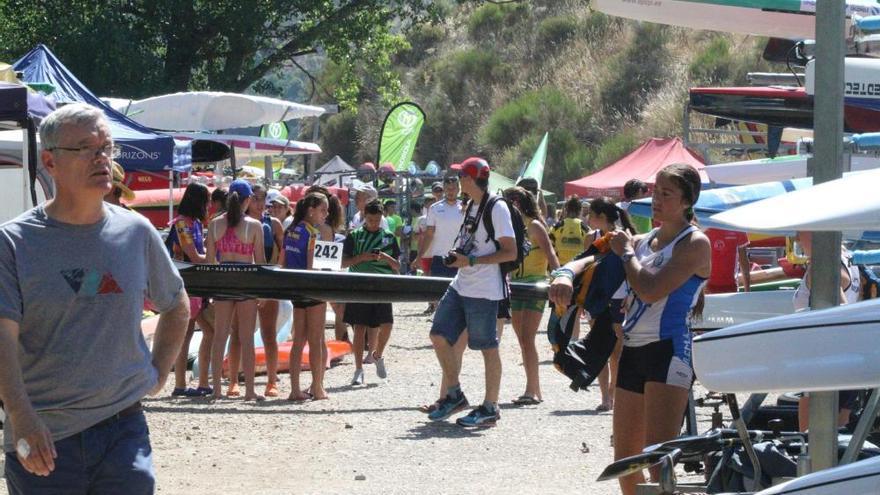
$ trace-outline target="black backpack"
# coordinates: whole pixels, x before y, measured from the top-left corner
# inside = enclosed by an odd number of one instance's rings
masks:
[[[512,224],[515,236],[515,243],[517,250],[517,256],[515,260],[504,262],[499,265],[503,276],[518,269],[531,249],[531,245],[524,220],[518,209],[501,196],[491,195],[487,201],[486,206],[483,211],[483,221],[487,234],[488,240],[490,240],[496,245],[496,250],[500,249],[500,245],[495,238],[495,230],[492,221],[492,210],[497,201],[502,201],[506,203],[510,212]]]

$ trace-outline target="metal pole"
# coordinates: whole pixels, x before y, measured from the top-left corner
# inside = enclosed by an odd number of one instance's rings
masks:
[[[843,165],[843,104],[845,41],[845,2],[824,0],[817,3],[816,22],[816,70],[814,116],[815,144],[813,171],[814,184],[830,181],[841,177]],[[841,232],[816,232],[812,239],[811,276],[812,280],[810,305],[812,309],[820,309],[839,305]],[[810,392],[809,431],[809,452],[812,463],[812,472],[833,467],[837,460],[837,392]]]

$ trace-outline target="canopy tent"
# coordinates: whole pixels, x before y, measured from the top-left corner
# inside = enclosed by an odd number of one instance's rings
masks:
[[[577,180],[565,183],[564,190],[565,197],[575,194],[581,197],[591,197],[608,196],[615,199],[623,197],[623,186],[631,179],[640,179],[652,187],[658,171],[670,164],[683,163],[690,165],[697,169],[703,178],[703,182],[708,182],[704,170],[704,164],[697,154],[686,148],[679,137],[673,138],[652,138],[618,161],[592,174]]]
[[[159,129],[173,131],[212,131],[237,128],[252,127],[306,117],[319,116],[325,112],[324,108],[267,97],[232,93],[199,91],[197,92],[183,92],[152,97],[142,100],[104,99],[114,108],[136,122],[153,129]]]
[[[318,185],[347,187],[354,177],[351,173],[356,170],[337,155],[315,171],[315,175],[314,184]]]
[[[97,107],[103,111],[109,122],[114,142],[121,147],[121,156],[116,160],[127,170],[161,171],[173,168],[180,171],[188,170],[189,163],[181,162],[175,167],[175,142],[171,136],[159,134],[131,120],[104,103],[80,82],[45,45],[40,44],[16,62],[13,67],[23,74],[24,81],[31,83],[51,83],[55,89],[52,95],[58,103],[82,102]],[[178,158],[186,153],[177,153]]]

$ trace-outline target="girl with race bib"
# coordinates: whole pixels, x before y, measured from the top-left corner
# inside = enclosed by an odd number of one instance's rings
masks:
[[[293,323],[293,340],[289,365],[292,390],[287,400],[294,401],[328,399],[327,394],[323,386],[323,379],[325,368],[325,355],[324,326],[326,314],[326,303],[322,301],[304,300],[293,301],[294,310]],[[279,264],[284,268],[305,270],[312,269],[316,241],[322,240],[319,228],[327,220],[329,204],[324,194],[314,192],[308,194],[297,202],[293,222],[285,233],[284,248],[279,259]],[[309,346],[309,356],[312,381],[310,392],[302,389],[300,383],[300,376],[303,348],[307,341]]]

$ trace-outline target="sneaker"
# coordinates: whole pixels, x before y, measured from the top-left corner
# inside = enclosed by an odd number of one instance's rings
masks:
[[[381,379],[387,378],[387,372],[384,361],[384,357],[375,358],[375,363],[377,376]]]
[[[354,376],[351,383],[353,385],[363,385],[364,383],[364,373],[362,369],[358,369],[356,370],[355,371]]]
[[[457,420],[456,423],[462,427],[469,427],[494,426],[500,417],[500,413],[497,406],[493,412],[488,411],[482,404],[481,406],[474,409],[467,415]]]
[[[469,404],[464,394],[460,393],[457,397],[446,396],[436,409],[428,414],[428,418],[432,421],[442,421],[459,412],[467,408]]]

